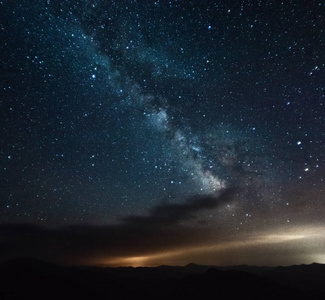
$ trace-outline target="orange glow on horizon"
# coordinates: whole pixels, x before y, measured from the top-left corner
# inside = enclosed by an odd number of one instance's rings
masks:
[[[244,264],[267,265],[282,265],[286,264],[281,251],[289,251],[292,258],[288,264],[301,263],[310,263],[314,262],[324,263],[324,255],[319,255],[319,245],[324,243],[325,239],[323,235],[324,230],[323,226],[318,228],[303,228],[284,231],[263,232],[257,235],[252,235],[241,239],[216,243],[216,242],[203,245],[193,246],[188,246],[181,248],[168,250],[140,255],[112,257],[96,257],[97,264],[109,267],[156,267],[162,265],[185,265],[192,263],[211,265],[225,265]],[[299,261],[293,261],[295,257],[299,257]],[[274,251],[280,254],[274,257]],[[262,256],[258,255],[263,252]],[[270,244],[274,245],[270,248]]]

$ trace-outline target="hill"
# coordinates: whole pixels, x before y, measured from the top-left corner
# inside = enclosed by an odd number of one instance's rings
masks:
[[[65,267],[33,259],[24,258],[11,261],[0,264],[0,299],[21,299],[25,298],[42,299],[92,299],[113,298],[126,299],[138,297],[142,299],[232,299],[237,296],[246,299],[321,299],[325,292],[322,284],[325,273],[325,266],[315,264],[307,266],[299,266],[271,268],[242,266],[228,267],[203,266],[192,264],[183,267],[163,266],[155,268],[131,268],[69,267]]]

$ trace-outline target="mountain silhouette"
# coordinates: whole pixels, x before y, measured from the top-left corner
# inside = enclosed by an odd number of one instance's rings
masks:
[[[307,266],[277,267],[278,268],[241,266],[227,267],[204,266],[192,264],[183,267],[179,266],[162,266],[154,268],[136,268],[130,267],[116,268],[94,267],[66,267],[34,259],[22,258],[0,263],[0,299],[23,299],[27,298],[38,299],[101,299],[106,298],[131,299],[135,298],[148,299],[233,299],[237,297],[244,299],[322,299],[325,294],[322,285],[325,272],[325,266],[315,264]]]

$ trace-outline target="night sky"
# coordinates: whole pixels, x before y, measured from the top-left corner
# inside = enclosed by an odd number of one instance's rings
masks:
[[[100,1],[9,0],[0,2],[1,73],[0,92],[0,260],[21,256],[31,256],[56,262],[76,264],[151,266],[164,264],[183,265],[191,262],[218,265],[250,264],[255,265],[285,265],[318,262],[325,263],[325,11],[325,2],[320,0],[211,1],[177,0]]]

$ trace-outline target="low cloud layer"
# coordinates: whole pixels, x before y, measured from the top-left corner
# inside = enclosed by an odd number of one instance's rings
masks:
[[[199,217],[199,213],[205,210],[214,209],[232,201],[234,193],[234,189],[226,189],[215,195],[201,196],[190,198],[183,204],[161,204],[150,210],[147,216],[127,216],[120,225],[110,226],[72,226],[56,229],[44,228],[40,226],[27,224],[14,224],[0,225],[0,261],[23,256],[38,258],[56,262],[72,264],[89,262],[98,257],[107,257],[141,255],[193,245],[202,244],[211,236],[211,232],[202,227],[181,226],[181,221],[188,221]],[[215,237],[223,235],[215,230],[213,233]]]

